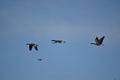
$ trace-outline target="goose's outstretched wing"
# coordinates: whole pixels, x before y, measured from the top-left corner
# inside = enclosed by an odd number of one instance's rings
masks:
[[[37,52],[38,50],[37,46],[36,45],[35,47],[34,47]]]
[[[31,51],[33,46],[31,45],[29,45],[29,50]]]
[[[101,39],[100,37],[100,43],[102,44],[103,41],[105,37],[104,35]]]
[[[96,44],[97,43],[99,42],[99,38],[97,36],[95,39]]]

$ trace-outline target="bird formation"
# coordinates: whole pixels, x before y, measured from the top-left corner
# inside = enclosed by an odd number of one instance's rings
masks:
[[[103,47],[103,44],[102,44],[105,37],[106,36],[101,37],[100,40],[97,36],[95,39],[95,43],[90,43],[97,46],[101,46],[102,45]],[[34,48],[37,52],[38,50],[38,45],[34,43],[27,43],[26,45],[30,46],[29,47],[29,51],[31,51],[34,46]],[[52,40],[51,39],[52,43],[57,44],[55,43],[62,44],[66,42],[67,41],[61,40]],[[38,59],[38,61],[42,61],[44,59]]]
[[[97,46],[103,45],[102,46],[104,45],[102,44],[105,37],[105,36],[101,37],[100,40],[97,36],[95,39],[95,43],[90,43]],[[34,46],[34,48],[37,52],[38,50],[38,46],[37,48],[38,45],[34,43],[28,43],[25,45],[29,45],[29,50],[31,51]],[[66,42],[63,40],[51,40],[54,44],[57,43],[61,44]]]
[[[29,50],[31,51],[34,46],[34,48],[37,52],[38,50],[38,46],[37,48],[38,45],[34,43],[28,43],[25,45],[29,45]],[[65,41],[61,40],[50,40],[54,43],[59,43],[60,44],[65,43]]]
[[[34,48],[37,52],[38,50],[38,44],[32,43],[27,43],[26,45],[30,46],[29,47],[29,51],[30,51]],[[57,43],[62,44],[60,43],[65,43],[65,41],[61,40],[51,40],[54,44]],[[39,58],[38,61],[42,61],[44,59]]]

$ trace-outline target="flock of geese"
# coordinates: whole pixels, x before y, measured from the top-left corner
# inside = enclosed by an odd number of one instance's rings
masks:
[[[31,51],[34,46],[34,48],[37,52],[38,51],[38,47],[37,46],[39,45],[32,43],[28,43],[25,45],[29,45],[29,50]],[[54,44],[57,43],[61,43],[59,44],[64,43],[66,42],[62,40],[61,40],[51,40]]]
[[[105,46],[102,44],[105,37],[106,36],[104,36],[100,38],[96,37],[95,39],[95,43],[90,43],[97,46],[102,46],[100,45]],[[27,43],[26,45],[30,46],[29,47],[29,51],[33,50],[31,49],[34,48],[37,52],[38,50],[38,45],[33,43]],[[54,44],[58,43],[61,44],[66,42],[63,40],[51,40]],[[42,61],[42,59],[38,59],[38,61]]]

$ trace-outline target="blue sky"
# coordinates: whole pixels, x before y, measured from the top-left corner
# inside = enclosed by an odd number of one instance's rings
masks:
[[[0,45],[1,43],[0,50],[0,80],[116,80],[120,80],[120,41],[120,35],[119,37],[120,31],[120,0],[18,0],[0,0]],[[104,45],[99,47],[89,44],[94,41],[95,36],[101,37],[104,35],[105,36]],[[28,46],[24,44],[29,43],[30,42],[38,44],[39,51],[35,51],[34,49],[31,51],[28,50]],[[61,39],[67,42],[64,44],[52,44],[51,41],[53,39]],[[43,61],[40,62],[36,59],[43,58]]]

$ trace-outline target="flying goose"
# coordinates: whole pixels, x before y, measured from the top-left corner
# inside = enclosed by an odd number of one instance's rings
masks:
[[[102,45],[103,46],[102,44],[105,37],[104,35],[103,37],[99,39],[98,37],[95,38],[95,42],[97,43],[90,43],[98,46]]]
[[[33,47],[34,47],[34,48],[37,52],[38,50],[37,46],[39,45],[32,43],[28,43],[25,45],[29,45],[29,50],[31,51]]]
[[[41,59],[38,59],[38,61],[42,61],[44,59],[39,58]]]
[[[61,40],[50,40],[54,43],[65,43],[65,41]]]

